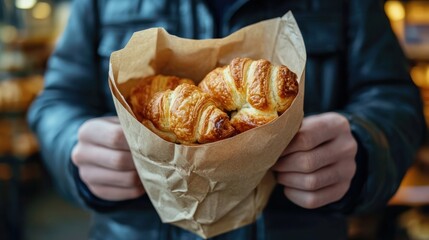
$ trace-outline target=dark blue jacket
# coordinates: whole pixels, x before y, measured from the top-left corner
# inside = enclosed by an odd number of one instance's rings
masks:
[[[109,0],[90,1],[86,0],[75,0],[69,23],[52,56],[45,77],[45,89],[31,107],[28,118],[33,130],[37,133],[46,166],[62,194],[75,203],[94,210],[94,226],[104,230],[91,232],[95,238],[112,239],[122,236],[126,239],[138,238],[144,216],[137,211],[145,211],[151,207],[146,197],[132,201],[118,202],[102,201],[91,194],[79,178],[75,167],[70,160],[71,150],[76,143],[78,127],[89,118],[116,114],[107,82],[108,64],[111,52],[122,48],[134,32],[151,27],[164,27],[169,33],[188,38],[208,38],[224,36],[247,25],[265,19],[281,16],[291,9],[303,34],[308,56],[306,75],[305,115],[337,110],[349,119],[353,133],[359,143],[357,162],[358,168],[349,191],[343,199],[322,209],[346,213],[368,211],[384,206],[397,189],[405,172],[412,162],[416,150],[423,140],[425,129],[419,93],[409,77],[407,62],[391,30],[380,1],[370,0],[238,0],[226,8],[222,15],[214,14],[212,6],[203,0],[123,0],[119,1]],[[275,191],[267,208],[282,212],[297,207],[287,201],[280,191]]]

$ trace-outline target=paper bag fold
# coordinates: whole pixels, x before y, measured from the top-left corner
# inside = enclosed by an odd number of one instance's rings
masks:
[[[303,117],[304,75],[306,57],[303,39],[293,16],[290,12],[279,18],[263,21],[244,28],[223,39],[195,40],[183,39],[170,35],[162,28],[155,28],[135,33],[125,48],[112,54],[110,63],[109,82],[117,112],[131,150],[136,168],[148,195],[163,222],[174,224],[206,238],[220,234],[253,222],[263,210],[276,183],[270,169],[298,130]],[[209,72],[216,67],[228,64],[235,57],[248,57],[254,59],[265,58],[275,64],[284,64],[298,75],[299,93],[289,109],[273,122],[218,142],[193,146],[180,145],[168,142],[157,136],[136,120],[126,101],[129,92],[134,83],[130,79],[157,74],[169,74],[193,79],[197,84]]]

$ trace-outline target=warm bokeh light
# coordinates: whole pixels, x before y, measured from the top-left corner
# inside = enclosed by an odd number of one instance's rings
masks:
[[[429,87],[429,66],[423,65],[417,65],[411,69],[411,75],[413,80],[417,86],[425,88]]]
[[[429,67],[426,67],[426,82],[429,86]]]
[[[34,7],[32,11],[32,16],[36,19],[45,19],[49,17],[51,13],[52,10],[50,4],[49,4],[45,2],[38,2]]]
[[[427,25],[429,22],[429,15],[428,13],[429,9],[429,5],[427,1],[412,1],[407,3],[407,12],[410,14],[407,14],[407,22],[418,24],[423,24]]]
[[[31,9],[36,4],[37,0],[16,0],[15,2],[15,6],[20,9]]]
[[[17,37],[18,33],[16,28],[13,26],[7,25],[5,26],[0,26],[0,42],[7,43],[5,44],[13,42]]]
[[[399,21],[404,19],[405,15],[405,10],[403,4],[399,1],[386,1],[385,6],[385,11],[387,15],[391,21]]]

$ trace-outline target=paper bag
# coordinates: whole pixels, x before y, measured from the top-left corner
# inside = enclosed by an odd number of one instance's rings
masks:
[[[135,33],[125,48],[112,54],[110,62],[109,81],[117,112],[131,150],[135,165],[148,196],[163,222],[173,224],[207,238],[232,230],[253,222],[260,215],[268,200],[275,184],[274,177],[270,169],[298,130],[303,117],[304,75],[306,56],[303,39],[293,15],[289,12],[281,18],[267,20],[244,28],[222,39],[195,40],[185,39],[170,35],[164,29],[154,28]],[[289,109],[273,122],[221,141],[193,146],[180,145],[165,141],[137,121],[125,100],[135,82],[130,79],[158,74],[173,75],[192,79],[197,83],[202,80],[207,73],[219,66],[227,65],[235,57],[248,57],[254,59],[264,58],[275,64],[284,64],[298,75],[299,93]]]

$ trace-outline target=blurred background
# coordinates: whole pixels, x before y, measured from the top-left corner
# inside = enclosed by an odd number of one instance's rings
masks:
[[[68,19],[70,1],[52,0],[0,0],[0,7],[0,240],[41,239],[87,239],[87,235],[89,223],[89,214],[78,209],[58,196],[55,192],[40,159],[37,141],[30,131],[25,121],[27,108],[43,87],[43,75],[47,60],[53,49],[57,38],[61,33]]]
[[[47,60],[53,49],[57,38],[61,33],[67,21],[70,5],[69,0],[1,0],[0,5],[0,239],[86,239],[89,225],[89,214],[64,201],[56,194],[41,162],[36,138],[30,132],[25,120],[27,108],[41,90],[43,85],[43,75]],[[429,239],[429,141],[419,152],[414,165],[408,172],[400,188],[387,207],[383,211],[369,215],[356,216],[349,219],[349,239],[409,239],[418,240]],[[425,105],[424,112],[429,125],[429,0],[411,1],[386,0],[385,10],[391,22],[392,27],[411,63],[411,73],[413,80],[419,87]]]

